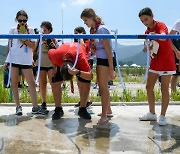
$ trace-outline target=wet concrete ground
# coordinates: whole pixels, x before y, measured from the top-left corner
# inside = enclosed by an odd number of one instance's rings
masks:
[[[54,107],[47,107],[51,111],[47,116],[37,115],[31,115],[31,106],[23,106],[23,116],[19,117],[14,115],[15,110],[15,106],[8,106],[0,105],[0,154],[65,154],[63,153],[72,154],[117,154],[121,153],[136,154],[142,154],[147,153],[151,154],[156,153],[172,153],[176,154],[180,153],[180,105],[170,105],[168,109],[166,117],[168,122],[168,126],[160,126],[155,122],[143,122],[138,120],[138,117],[144,114],[148,111],[148,105],[141,105],[129,106],[118,103],[114,106],[112,106],[114,116],[110,118],[108,123],[101,125],[96,124],[99,118],[97,114],[101,112],[101,106],[93,106],[88,110],[92,116],[92,120],[85,120],[78,117],[77,113],[78,109],[73,106],[65,106],[63,107],[65,114],[60,120],[54,121],[50,120],[52,115]],[[157,116],[160,112],[160,106],[156,105]]]

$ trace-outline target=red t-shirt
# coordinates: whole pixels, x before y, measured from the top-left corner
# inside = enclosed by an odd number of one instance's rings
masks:
[[[72,59],[73,59],[73,63],[75,62],[76,56],[78,45],[78,43],[74,43],[75,42],[71,43],[65,43],[60,46],[56,49],[50,49],[48,53],[48,55],[53,64],[57,66],[61,67],[65,59],[65,57],[67,54],[71,55]],[[77,65],[76,63],[76,68],[81,70],[82,71],[89,72],[91,70],[89,65],[88,62],[86,54],[86,50],[84,46],[82,45],[80,45],[79,53],[78,58]]]
[[[163,40],[158,40],[158,39],[154,41],[157,41],[159,43],[159,47],[158,52],[156,57],[151,59],[150,68],[150,69],[158,71],[175,71],[176,69],[175,61],[174,58],[174,54],[171,45],[171,41],[169,39]],[[159,34],[163,33],[168,34],[168,29],[164,23],[155,21],[156,23],[155,27],[151,29],[148,29],[144,32],[147,34],[151,33],[149,32],[154,32],[158,34]]]

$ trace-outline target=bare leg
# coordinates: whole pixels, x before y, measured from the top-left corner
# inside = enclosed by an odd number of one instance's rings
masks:
[[[161,115],[164,115],[165,116],[169,102],[169,85],[171,77],[170,75],[166,75],[162,76],[161,86],[162,98]]]
[[[42,102],[46,102],[46,98],[47,88],[47,75],[46,71],[42,70],[44,71],[40,71],[39,83],[40,87],[40,93],[42,101]]]
[[[178,76],[177,75],[173,75],[171,79],[171,93],[176,92],[176,88]]]
[[[63,82],[62,81],[58,82],[56,82],[52,83],[52,72],[53,70],[52,69],[48,71],[48,76],[50,84],[51,84],[53,96],[55,104],[55,107],[61,107],[62,95],[61,85]]]
[[[108,87],[109,75],[109,68],[105,66],[102,66],[98,65],[97,68],[96,73],[97,71],[97,83],[98,83],[101,94],[102,110],[101,119],[107,119],[107,114],[106,116],[108,108],[110,108],[110,95]]]
[[[23,72],[27,82],[28,83],[29,91],[31,98],[33,106],[33,107],[37,107],[38,106],[37,99],[36,91],[34,77],[33,79],[33,74],[32,69],[22,69]]]
[[[149,107],[149,111],[154,114],[155,112],[155,98],[154,91],[154,87],[159,75],[151,72],[149,72],[148,75],[148,77],[146,85],[147,95]]]
[[[12,68],[11,72],[12,70],[11,75],[11,83],[13,95],[16,105],[17,106],[19,106],[20,105],[19,98],[18,86],[19,78],[19,68],[13,67]]]
[[[80,107],[86,107],[87,101],[89,96],[90,88],[90,83],[82,82],[81,81],[77,81],[78,85],[79,92],[80,98]]]

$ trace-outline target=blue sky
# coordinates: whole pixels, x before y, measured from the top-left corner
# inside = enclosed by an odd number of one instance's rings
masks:
[[[144,34],[145,26],[139,21],[138,14],[141,9],[145,7],[150,7],[153,11],[155,19],[159,21],[163,21],[167,25],[169,29],[171,29],[176,20],[180,17],[180,9],[179,0],[22,0],[6,0],[1,2],[0,11],[0,34],[8,34],[10,27],[16,26],[15,18],[16,14],[20,9],[24,9],[28,13],[29,17],[28,25],[31,27],[40,29],[39,24],[40,26],[41,22],[46,20],[51,22],[53,25],[53,34],[61,34],[63,29],[64,34],[73,34],[73,29],[78,26],[84,26],[89,34],[89,31],[86,26],[80,18],[80,14],[84,8],[90,7],[94,9],[97,15],[101,17],[109,29],[118,29],[118,34]],[[120,43],[125,44],[131,44],[140,43],[143,41],[133,40],[119,40]],[[4,43],[4,40],[0,40],[0,44]],[[62,21],[64,22],[62,26]],[[62,19],[63,15],[63,21]]]

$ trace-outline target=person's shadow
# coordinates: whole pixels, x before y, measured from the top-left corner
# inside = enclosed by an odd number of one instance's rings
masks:
[[[22,122],[26,121],[31,120],[32,116],[26,115],[18,116],[14,114],[9,114],[11,115],[4,115],[0,116],[0,123],[4,123],[7,127],[8,126],[12,127],[17,125]]]
[[[91,147],[93,151],[93,148],[97,149],[101,149],[103,146],[105,151],[109,149],[110,141],[111,137],[116,135],[115,134],[119,131],[119,127],[115,124],[114,124],[107,122],[106,124],[100,125],[93,125],[92,121],[80,118],[73,118],[67,114],[67,117],[62,117],[61,119],[57,120],[51,120],[47,125],[46,123],[46,127],[52,130],[56,130],[60,133],[66,134],[68,139],[69,139],[76,148],[78,152],[78,153],[82,153],[82,147],[90,146],[92,144],[95,146]]]
[[[157,124],[153,124],[153,128],[152,129],[155,133],[154,137],[153,135],[153,140],[156,141],[167,141],[174,140],[175,143],[169,147],[165,149],[162,149],[158,144],[158,143],[154,142],[156,143],[158,147],[160,152],[163,153],[171,153],[176,149],[180,148],[180,127],[176,125],[170,124],[169,124],[166,126],[160,126],[156,123]]]

